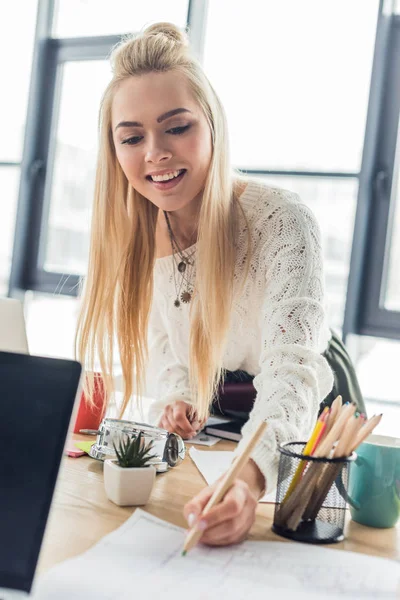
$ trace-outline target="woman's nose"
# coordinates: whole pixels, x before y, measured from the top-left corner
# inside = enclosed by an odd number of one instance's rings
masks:
[[[172,152],[156,141],[148,142],[148,146],[146,150],[145,158],[146,162],[155,163],[168,159],[172,158]]]

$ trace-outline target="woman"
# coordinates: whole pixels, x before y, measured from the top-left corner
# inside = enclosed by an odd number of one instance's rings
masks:
[[[172,24],[161,23],[150,26],[139,36],[123,41],[112,54],[114,74],[101,105],[100,142],[95,194],[89,268],[78,331],[78,349],[81,360],[92,367],[95,351],[99,356],[104,377],[110,382],[116,339],[122,367],[125,393],[121,416],[133,392],[140,396],[151,382],[157,399],[151,410],[155,423],[186,438],[195,435],[205,420],[225,370],[242,370],[253,376],[257,397],[243,431],[243,444],[262,418],[268,421],[267,431],[244,471],[224,499],[198,526],[204,530],[202,542],[216,545],[237,542],[245,537],[253,522],[258,498],[275,484],[277,473],[277,443],[306,439],[311,431],[321,402],[332,389],[333,375],[323,352],[328,348],[330,333],[325,323],[321,250],[319,232],[314,216],[295,194],[234,174],[230,168],[225,113],[215,92],[188,47],[185,35]],[[213,489],[207,488],[184,507],[189,526],[198,518]]]

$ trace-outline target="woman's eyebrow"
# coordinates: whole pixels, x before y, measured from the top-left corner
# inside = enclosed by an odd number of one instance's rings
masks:
[[[177,108],[162,114],[162,115],[157,118],[157,122],[160,123],[165,120],[171,117],[181,113],[192,112],[188,109],[184,108]],[[115,126],[115,130],[122,127],[143,127],[143,124],[137,121],[122,121]]]
[[[175,115],[179,115],[181,113],[192,112],[187,108],[175,108],[172,110],[170,110],[162,115],[157,119],[157,123],[161,123],[161,122],[166,120]]]

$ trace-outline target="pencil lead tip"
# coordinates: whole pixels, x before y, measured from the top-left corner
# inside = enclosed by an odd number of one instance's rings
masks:
[[[188,551],[184,550],[182,552],[182,556],[186,556],[187,552]]]

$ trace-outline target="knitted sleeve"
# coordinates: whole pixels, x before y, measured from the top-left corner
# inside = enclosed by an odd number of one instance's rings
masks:
[[[146,374],[146,396],[150,397],[154,400],[151,405],[149,411],[149,423],[157,425],[166,405],[178,400],[183,400],[191,404],[190,395],[189,378],[188,369],[178,361],[173,352],[169,340],[168,333],[163,323],[156,299],[154,299],[151,312],[149,324],[148,342],[149,346],[149,355],[148,366]]]
[[[262,227],[263,232],[259,266],[265,277],[263,306],[259,321],[262,334],[262,345],[260,355],[260,371],[253,381],[257,394],[249,420],[242,429],[243,437],[235,452],[239,453],[243,445],[262,419],[269,422],[264,437],[255,449],[252,458],[265,476],[268,490],[272,490],[276,485],[279,458],[278,445],[283,442],[307,439],[315,422],[320,402],[332,390],[333,378],[331,370],[326,360],[321,354],[324,348],[323,336],[326,332],[323,299],[324,293],[322,259],[319,228],[315,218],[308,207],[296,201],[286,206],[278,206],[266,217]]]

